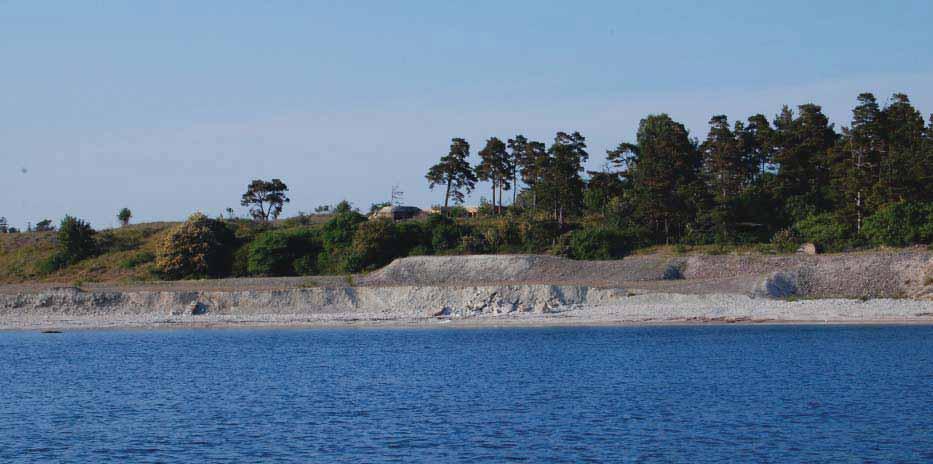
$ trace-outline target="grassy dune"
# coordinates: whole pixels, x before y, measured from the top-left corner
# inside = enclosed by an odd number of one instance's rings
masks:
[[[151,258],[155,251],[159,239],[174,223],[163,222],[132,225],[123,228],[100,231],[96,237],[102,253],[95,257],[87,259],[49,274],[43,274],[40,264],[54,254],[57,244],[56,232],[34,232],[0,235],[0,284],[31,282],[128,282],[153,280]]]

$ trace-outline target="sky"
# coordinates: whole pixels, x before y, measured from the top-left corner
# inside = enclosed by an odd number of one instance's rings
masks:
[[[242,1],[238,0],[41,2],[33,0],[0,0],[0,214],[18,227],[71,213],[99,228],[115,227],[117,210],[129,206],[136,222],[179,220],[198,210],[216,216],[229,207],[244,215],[238,199],[252,178],[281,178],[291,189],[284,217],[345,199],[363,209],[389,198],[393,184],[401,187],[405,203],[425,207],[443,202],[443,190],[429,191],[424,172],[446,152],[452,137],[467,138],[475,154],[490,136],[506,139],[519,133],[548,143],[557,131],[581,131],[588,139],[591,170],[603,167],[606,150],[634,138],[640,118],[662,112],[685,124],[695,138],[704,139],[711,115],[725,114],[735,121],[759,112],[772,117],[785,104],[819,103],[837,126],[847,125],[858,93],[871,90],[883,102],[894,92],[905,92],[925,116],[933,111],[933,1],[790,0],[761,2],[475,0],[463,1]],[[482,183],[467,202],[477,204],[490,188]]]

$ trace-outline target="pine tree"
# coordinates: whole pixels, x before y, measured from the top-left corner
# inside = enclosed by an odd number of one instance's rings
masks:
[[[706,141],[699,147],[702,158],[702,174],[712,196],[713,205],[712,217],[721,237],[732,236],[731,225],[735,222],[736,216],[733,206],[749,184],[758,160],[747,153],[741,135],[745,129],[743,124],[737,122],[735,132],[730,128],[727,116],[718,114],[709,120],[710,128]]]
[[[509,179],[512,185],[512,190],[513,194],[512,203],[514,205],[518,189],[518,183],[519,171],[523,164],[524,160],[528,153],[529,145],[527,138],[518,133],[515,138],[507,140],[507,145],[509,150],[508,157],[511,168],[511,171]]]
[[[608,160],[617,166],[624,168],[623,175],[631,185],[636,215],[654,231],[663,233],[668,244],[677,230],[681,230],[692,218],[691,204],[695,204],[695,194],[699,177],[700,162],[695,141],[690,139],[688,130],[681,124],[674,121],[666,114],[648,116],[640,122],[635,144],[623,143],[617,149],[608,152]]]
[[[515,164],[518,169],[523,183],[527,185],[527,189],[530,193],[532,198],[532,215],[536,214],[537,210],[537,200],[543,179],[543,173],[547,171],[550,162],[545,143],[537,141],[529,141],[520,135],[509,142],[515,156]]]
[[[805,104],[798,107],[799,114],[795,117],[786,105],[775,121],[776,133],[775,163],[778,169],[776,177],[777,189],[776,195],[786,201],[786,214],[791,221],[799,220],[811,213],[826,210],[829,187],[829,159],[837,137],[833,126],[817,104]]]
[[[513,170],[505,144],[499,138],[493,137],[488,140],[486,145],[479,153],[481,160],[480,164],[476,166],[475,172],[478,180],[485,181],[489,181],[492,185],[492,205],[496,209],[497,213],[501,213],[502,201],[502,191],[507,190],[511,188],[511,183],[509,179]],[[497,190],[498,192],[498,204],[496,203],[497,199]]]
[[[836,206],[841,215],[854,225],[857,232],[861,231],[863,219],[872,213],[883,201],[873,194],[874,186],[878,182],[881,165],[887,154],[887,146],[883,114],[873,94],[863,93],[858,96],[858,105],[853,109],[851,127],[843,129],[843,135],[834,152],[832,167],[832,183],[837,197]]]
[[[444,204],[445,209],[449,207],[449,202],[452,197],[456,204],[463,204],[464,196],[472,191],[477,181],[476,176],[468,161],[470,147],[468,142],[461,138],[454,138],[451,142],[449,153],[441,158],[439,163],[431,167],[426,176],[431,189],[438,185],[446,185]]]
[[[897,93],[893,95],[889,103],[883,111],[883,115],[888,153],[881,163],[878,182],[876,186],[877,194],[886,203],[901,201],[924,201],[930,198],[926,193],[930,191],[931,160],[923,151],[924,122],[921,113],[912,106],[907,95]]]
[[[767,118],[761,114],[757,114],[748,118],[747,122],[740,135],[742,139],[743,147],[748,157],[754,160],[756,166],[755,175],[756,180],[760,180],[771,168],[774,164],[775,138],[775,132]]]
[[[571,134],[563,132],[558,132],[555,137],[554,142],[548,150],[549,160],[542,172],[543,190],[547,192],[555,219],[562,227],[567,215],[574,213],[581,208],[584,184],[581,174],[589,155],[586,151],[585,138],[578,131]]]
[[[723,115],[713,116],[710,122],[710,130],[707,138],[700,148],[703,159],[704,174],[707,182],[716,199],[716,204],[724,204],[741,192],[751,174],[751,168],[743,150],[742,142],[730,128],[727,116]]]
[[[289,189],[285,183],[279,179],[273,179],[270,181],[265,181],[258,179],[254,179],[248,186],[246,191],[241,198],[241,205],[249,207],[251,215],[255,219],[263,222],[267,222],[278,218],[282,211],[285,203],[291,202],[286,193]]]

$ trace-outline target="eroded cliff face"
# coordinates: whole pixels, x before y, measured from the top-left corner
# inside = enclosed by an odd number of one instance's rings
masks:
[[[113,292],[84,292],[74,288],[59,288],[36,293],[0,295],[0,316],[14,316],[18,314],[88,317],[105,317],[109,315],[145,315],[160,314],[165,316],[209,313],[218,315],[329,313],[365,312],[369,314],[382,312],[397,317],[427,317],[443,315],[502,314],[517,312],[547,312],[570,306],[609,304],[627,295],[623,289],[600,289],[581,286],[539,285],[508,285],[498,286],[438,287],[426,286],[306,288],[279,290],[180,292],[167,291]]]
[[[556,257],[516,255],[478,256],[413,257],[400,259],[362,279],[362,283],[372,285],[430,285],[541,283],[566,283],[599,287],[652,288],[651,283],[664,282],[663,289],[673,293],[736,293],[760,297],[784,298],[792,296],[803,296],[815,298],[912,298],[929,292],[933,265],[933,253],[923,249],[908,249],[821,255],[749,255],[634,256],[616,261],[574,261]]]
[[[550,257],[521,256],[413,258],[399,260],[357,286],[286,287],[287,281],[269,281],[266,288],[241,288],[231,284],[228,290],[208,287],[200,291],[195,284],[161,283],[158,288],[92,289],[85,291],[70,287],[46,288],[35,291],[0,292],[0,319],[7,321],[89,319],[123,319],[168,320],[205,314],[241,318],[283,315],[313,318],[347,318],[376,319],[460,318],[487,315],[560,313],[582,307],[603,307],[634,304],[633,295],[660,295],[711,296],[710,304],[740,296],[757,308],[766,300],[787,299],[796,296],[858,300],[886,298],[908,298],[928,302],[933,300],[933,258],[929,251],[890,253],[869,253],[848,255],[767,257],[723,256],[653,259],[649,262],[573,262]],[[469,284],[454,284],[458,275],[476,279],[484,276],[513,282]],[[654,280],[636,280],[653,273],[658,275]],[[540,280],[573,284],[534,284]],[[515,282],[516,275],[530,282]],[[668,311],[668,306],[657,306],[658,311]],[[667,272],[674,266],[678,272]]]

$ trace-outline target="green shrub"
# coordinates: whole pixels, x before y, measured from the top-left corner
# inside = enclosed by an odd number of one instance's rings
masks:
[[[622,258],[631,252],[634,240],[630,237],[617,229],[603,228],[595,229],[581,229],[570,233],[570,255],[575,259],[600,260]]]
[[[366,221],[366,217],[355,211],[351,210],[347,202],[342,202],[337,205],[336,212],[330,220],[325,223],[322,229],[322,238],[325,249],[330,250],[335,250],[347,247],[351,244],[358,225]]]
[[[788,253],[795,252],[800,247],[802,240],[798,232],[794,229],[790,228],[786,228],[775,233],[771,240],[771,243],[777,252]]]
[[[58,233],[59,247],[59,251],[67,261],[71,264],[96,255],[98,251],[97,244],[95,240],[95,232],[91,226],[87,223],[71,216],[66,216],[62,221]]]
[[[479,222],[475,227],[472,235],[477,236],[477,239],[482,241],[487,252],[499,253],[506,249],[521,248],[521,239],[518,224],[512,220],[507,218],[497,218]]]
[[[147,251],[143,251],[135,254],[125,259],[120,262],[120,267],[127,269],[133,269],[141,265],[146,264],[152,262],[155,258],[155,254],[151,252]]]
[[[755,249],[758,253],[767,255],[768,254],[774,254],[777,250],[775,246],[771,244],[766,243],[756,244]]]
[[[317,265],[317,255],[306,255],[298,258],[292,263],[294,273],[298,275],[314,275],[319,273]]]
[[[318,236],[313,230],[306,228],[275,230],[262,233],[249,244],[247,255],[247,271],[250,275],[273,276],[286,276],[300,274],[308,275],[316,272],[316,258],[323,248]]]
[[[100,249],[95,238],[96,233],[88,223],[71,216],[66,216],[61,222],[60,227],[57,233],[58,245],[54,254],[37,265],[38,271],[42,274],[49,274],[80,261],[97,255]]]
[[[547,253],[557,256],[572,258],[573,254],[571,244],[571,238],[572,232],[567,232],[556,237],[553,241],[552,245],[547,249]]]
[[[823,213],[821,214],[812,214],[795,224],[795,228],[799,233],[802,241],[815,243],[820,249],[824,249],[830,251],[837,251],[843,249],[847,244],[848,239],[851,238],[852,230],[849,224],[841,221],[832,213]]]
[[[432,238],[431,232],[424,221],[404,221],[396,224],[396,229],[400,245],[406,249],[404,255],[417,254],[421,255],[430,254]]]
[[[402,244],[395,225],[391,220],[385,219],[373,220],[360,224],[354,236],[352,246],[347,256],[346,271],[351,272],[356,272],[378,268],[387,264],[397,257],[404,256],[408,250]]]
[[[237,242],[233,231],[222,221],[211,219],[200,213],[195,213],[186,222],[175,227],[162,238],[155,260],[155,271],[164,278],[173,279],[196,277],[223,277],[229,275],[232,269],[233,255]]]
[[[47,258],[41,261],[37,265],[37,272],[42,275],[47,275],[52,273],[69,265],[69,261],[63,253],[57,252]]]
[[[872,215],[865,219],[862,229],[862,235],[874,245],[903,246],[919,243],[933,243],[933,203],[915,203],[899,202],[884,206]]]
[[[529,220],[531,221],[520,222],[517,226],[519,236],[518,240],[525,252],[534,253],[539,253],[549,249],[555,242],[561,234],[559,224],[555,221],[543,221]]]
[[[467,254],[481,254],[489,252],[489,246],[482,236],[472,235],[465,235],[461,237],[457,249],[460,253]]]
[[[320,234],[323,250],[318,254],[315,267],[318,272],[327,273],[341,273],[348,272],[347,269],[360,265],[351,261],[357,259],[351,255],[350,248],[359,225],[366,222],[365,216],[353,210],[348,202],[344,201],[336,206],[330,219],[322,226]],[[302,265],[307,264],[307,260]]]
[[[441,215],[431,215],[425,225],[431,230],[431,247],[436,252],[441,252],[454,249],[459,243],[461,235],[461,230],[454,220]]]
[[[406,256],[423,256],[430,255],[430,248],[425,246],[419,245],[409,250]]]
[[[465,207],[461,206],[452,206],[446,211],[446,216],[452,218],[465,218],[469,217],[469,213]]]
[[[240,240],[240,244],[233,253],[231,269],[231,275],[237,277],[244,277],[249,276],[248,267],[248,263],[250,247],[248,242],[244,244]]]
[[[100,253],[104,253],[116,251],[129,251],[134,250],[140,247],[146,237],[142,230],[131,230],[123,229],[116,233],[112,231],[106,231],[96,235],[96,239],[97,247]]]

